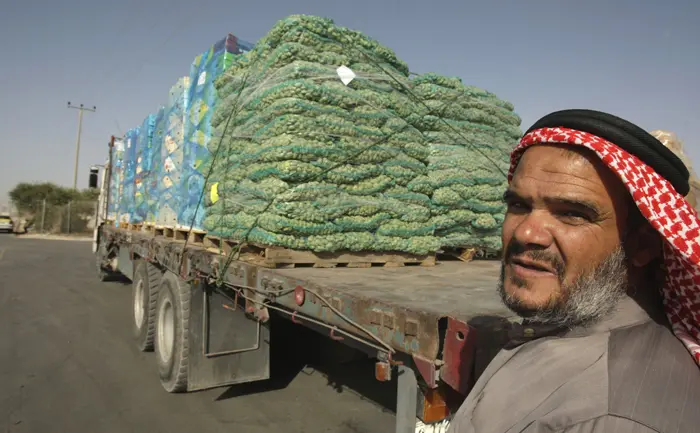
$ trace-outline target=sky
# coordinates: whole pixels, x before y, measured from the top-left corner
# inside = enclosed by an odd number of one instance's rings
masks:
[[[79,187],[87,187],[89,166],[105,162],[108,138],[137,125],[166,101],[168,91],[179,77],[187,75],[192,60],[229,32],[252,43],[260,38],[280,19],[292,14],[310,14],[331,18],[339,25],[359,30],[394,50],[416,73],[433,72],[462,78],[465,83],[483,88],[513,103],[525,129],[546,113],[567,108],[591,108],[609,112],[632,121],[647,130],[666,129],[678,133],[692,162],[700,159],[700,0],[585,0],[476,1],[458,0],[347,0],[259,0],[247,2],[224,0],[60,0],[0,0],[0,132],[0,206],[17,182],[50,181],[72,186],[77,128],[77,110],[67,109],[67,102],[97,107],[97,112],[84,114],[79,169]]]

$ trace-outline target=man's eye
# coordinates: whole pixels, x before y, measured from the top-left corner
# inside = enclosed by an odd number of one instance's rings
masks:
[[[586,221],[590,220],[587,215],[581,212],[575,211],[563,211],[559,213],[560,216],[565,218],[575,220]]]
[[[509,211],[514,212],[516,211],[521,212],[527,210],[527,206],[524,203],[515,201],[510,201],[506,203]]]

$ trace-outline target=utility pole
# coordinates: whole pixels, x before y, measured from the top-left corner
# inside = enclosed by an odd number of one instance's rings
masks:
[[[78,120],[78,128],[75,159],[74,175],[73,190],[77,189],[78,168],[79,160],[80,144],[82,125],[83,113],[84,111],[95,112],[97,107],[88,108],[81,104],[78,106],[72,105],[70,101],[67,103],[68,108],[76,109],[79,111]]]

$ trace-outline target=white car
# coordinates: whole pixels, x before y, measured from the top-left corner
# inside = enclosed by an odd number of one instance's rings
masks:
[[[13,223],[11,218],[9,214],[4,213],[0,213],[0,232],[6,232],[11,233],[13,230]]]

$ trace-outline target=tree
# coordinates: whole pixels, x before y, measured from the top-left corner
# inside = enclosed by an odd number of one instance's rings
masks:
[[[9,196],[19,212],[31,224],[37,216],[41,219],[41,213],[46,212],[43,216],[45,228],[51,231],[57,224],[59,229],[68,222],[67,214],[62,211],[71,202],[73,208],[70,213],[70,223],[71,231],[80,231],[94,212],[94,205],[99,195],[99,191],[90,189],[78,191],[48,182],[42,183],[19,183],[9,192]]]

